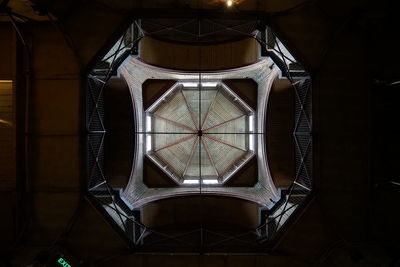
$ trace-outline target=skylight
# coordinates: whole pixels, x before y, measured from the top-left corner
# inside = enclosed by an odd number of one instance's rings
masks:
[[[180,184],[187,185],[201,184],[209,185],[222,184],[226,181],[254,156],[254,138],[249,135],[254,129],[254,111],[224,84],[218,81],[206,81],[201,83],[189,81],[183,81],[177,83],[170,89],[146,111],[146,151],[148,157],[170,177]]]

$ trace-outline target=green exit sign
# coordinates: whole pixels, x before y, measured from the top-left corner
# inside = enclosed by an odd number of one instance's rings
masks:
[[[71,267],[70,263],[69,265],[68,262],[66,260],[60,257],[58,260],[58,262],[61,266],[66,267]]]

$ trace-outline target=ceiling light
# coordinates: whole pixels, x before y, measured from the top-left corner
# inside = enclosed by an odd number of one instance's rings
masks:
[[[197,87],[199,83],[197,82],[182,82],[182,85],[185,87]]]
[[[203,183],[206,184],[218,184],[218,180],[214,179],[210,180],[203,180]]]
[[[202,87],[213,87],[217,86],[218,83],[216,82],[203,82],[201,83]]]
[[[227,2],[227,6],[230,7],[233,5],[233,1],[232,0],[228,0]]]
[[[194,180],[196,179],[187,179],[189,180],[185,180],[184,179],[183,184],[198,184],[199,182],[199,180],[198,179]]]

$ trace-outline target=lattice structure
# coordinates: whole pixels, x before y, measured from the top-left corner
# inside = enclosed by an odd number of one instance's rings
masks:
[[[225,42],[230,41],[248,36],[254,36],[259,34],[257,28],[260,23],[256,20],[239,20],[235,19],[231,20],[223,19],[175,19],[145,19],[140,22],[140,27],[143,33],[147,36],[151,36],[160,39],[170,40],[182,42],[195,43],[208,43]]]
[[[254,123],[254,111],[222,82],[207,82],[195,86],[190,83],[177,83],[170,89],[146,111],[146,124],[147,133],[156,133],[146,140],[146,154],[151,159],[170,177],[179,184],[221,184],[225,182],[255,155],[255,145],[250,134]]]
[[[271,28],[266,28],[272,41],[271,42],[276,45],[271,49],[267,43],[265,44],[269,54],[281,69],[283,75],[287,77],[292,84],[295,96],[294,111],[295,122],[293,135],[295,146],[295,176],[291,185],[284,193],[280,201],[269,211],[265,214],[265,221],[258,229],[264,237],[263,241],[270,241],[276,238],[281,231],[281,229],[286,223],[296,212],[296,210],[307,203],[306,201],[312,192],[313,186],[313,174],[312,131],[312,85],[310,76],[304,69],[299,62],[296,62],[293,57],[289,56],[286,48],[277,38]]]
[[[131,244],[136,244],[140,238],[141,234],[145,228],[140,222],[140,219],[136,212],[128,208],[126,204],[122,201],[119,195],[119,191],[112,188],[109,184],[105,175],[104,168],[104,143],[106,132],[104,121],[104,106],[103,91],[107,82],[121,63],[131,52],[135,47],[142,36],[132,36],[128,39],[126,34],[133,31],[130,27],[127,32],[118,41],[109,53],[102,58],[98,63],[94,65],[87,77],[86,84],[86,119],[87,141],[87,158],[86,162],[87,170],[87,178],[88,197],[93,200],[93,203],[97,206],[114,222],[117,229]]]
[[[141,159],[135,162],[133,177],[124,192],[111,187],[104,172],[104,140],[106,132],[104,124],[104,108],[103,89],[110,77],[116,74],[118,68],[128,55],[137,53],[137,43],[145,33],[157,34],[156,28],[150,31],[148,27],[140,28],[141,23],[137,20],[118,41],[114,47],[95,65],[87,76],[86,99],[87,159],[87,182],[88,196],[113,223],[117,231],[132,245],[162,249],[164,243],[173,248],[192,247],[206,249],[225,245],[229,247],[236,246],[248,249],[255,249],[270,244],[275,239],[301,206],[305,205],[312,192],[313,183],[312,124],[312,102],[311,79],[300,63],[295,60],[271,30],[261,31],[254,21],[239,23],[229,26],[230,21],[207,21],[208,25],[197,22],[197,26],[203,25],[202,31],[195,31],[192,20],[186,24],[171,28],[166,27],[157,29],[170,38],[174,36],[171,31],[183,30],[183,35],[190,36],[189,41],[195,41],[194,37],[218,36],[219,31],[234,33],[240,36],[252,36],[260,42],[265,59],[258,63],[244,68],[214,73],[200,73],[185,74],[174,71],[163,71],[149,67],[134,59],[129,61],[130,68],[121,71],[131,86],[140,87],[144,80],[158,72],[158,79],[174,79],[180,81],[196,81],[200,85],[202,80],[218,80],[251,77],[259,84],[259,91],[264,94],[258,99],[254,132],[253,136],[256,143],[261,142],[263,131],[268,90],[280,69],[280,74],[291,81],[295,95],[295,122],[293,136],[295,142],[296,170],[292,185],[279,195],[274,187],[269,187],[268,183],[271,179],[267,166],[266,156],[263,149],[258,148],[255,152],[258,161],[260,180],[253,188],[239,188],[229,191],[224,188],[206,187],[188,189],[178,187],[170,190],[158,190],[157,194],[145,187],[141,175]],[[260,226],[256,229],[242,233],[216,232],[202,227],[177,233],[156,231],[148,228],[140,222],[140,211],[134,208],[155,199],[175,195],[184,195],[188,193],[208,193],[241,197],[268,207],[261,212]],[[206,142],[219,142],[212,138],[208,141],[200,141],[199,130],[207,133],[213,127],[213,135],[227,133],[228,129],[214,127],[223,124],[229,125],[229,130],[240,128],[241,124],[225,123],[232,119],[239,121],[240,113],[232,117],[224,117],[219,121],[217,116],[209,115],[209,125],[202,115],[200,104],[198,110],[192,108],[192,113],[199,115],[198,126],[190,113],[186,114],[192,121],[192,126],[186,135],[192,134],[192,142],[217,147],[217,143],[212,145]],[[159,125],[152,126],[151,131],[156,129],[156,133],[147,133],[146,128],[145,116],[137,116],[135,126],[135,131],[142,143],[147,135],[156,136],[158,131],[169,129]],[[142,94],[137,91],[131,91],[135,106],[142,106]],[[193,155],[198,154],[200,159],[209,157],[206,149],[195,149]],[[213,170],[223,169],[214,158]],[[195,236],[196,242],[187,242],[184,237]],[[144,146],[139,146],[139,153],[146,154]],[[187,160],[183,170],[188,169]],[[196,163],[200,163],[194,160],[188,163]],[[201,92],[202,87],[195,88]],[[193,143],[189,149],[192,153]],[[201,127],[204,121],[206,128]],[[229,143],[235,143],[231,138]]]
[[[251,65],[239,68],[222,71],[202,73],[194,72],[181,72],[152,66],[132,57],[119,70],[129,86],[133,99],[135,111],[135,126],[137,147],[134,158],[135,160],[129,182],[123,193],[126,199],[135,207],[140,207],[151,201],[176,196],[199,194],[222,195],[245,199],[256,203],[262,206],[269,206],[279,199],[280,195],[272,180],[264,150],[265,135],[266,105],[270,89],[274,80],[278,74],[278,69],[270,66],[274,63],[269,60],[265,59]],[[159,133],[147,129],[147,120],[143,106],[142,84],[148,79],[175,79],[181,84],[195,83],[200,84],[210,81],[221,81],[227,79],[240,79],[244,77],[252,79],[258,84],[257,93],[257,110],[254,115],[256,119],[252,130],[248,132],[228,132],[230,125],[222,132],[218,132],[217,127],[211,132],[205,132],[209,137],[205,141],[208,147],[212,141],[217,146],[220,142],[215,140],[215,136],[219,139],[237,136],[247,135],[246,139],[254,141],[258,172],[258,181],[253,187],[228,187],[211,184],[205,185],[197,181],[197,186],[187,187],[183,186],[168,188],[148,188],[143,181],[143,157],[148,150],[142,144],[150,142],[147,140],[161,140],[166,137],[156,137],[172,133],[164,131],[168,129],[177,134],[190,136],[188,135],[197,129],[181,124],[186,121],[186,124],[195,126],[191,120],[191,113],[183,113],[178,109],[183,107],[178,100],[185,101],[181,93],[178,98],[173,99],[173,106],[178,110],[174,114],[179,117],[174,120],[176,125],[172,124],[158,118],[158,122],[162,121],[171,128],[161,128]],[[161,164],[161,168],[172,166],[176,170],[171,170],[170,175],[177,174],[173,179],[179,180],[179,174],[183,173],[186,165],[184,159],[175,158],[173,164]],[[207,102],[200,101],[194,106],[199,106],[198,115],[207,114]],[[211,115],[210,122],[214,127],[225,120],[216,114]],[[200,86],[195,88],[197,95],[206,95],[210,92]],[[198,154],[200,159],[202,158],[201,151],[203,151],[203,158],[206,158],[207,151],[200,149],[193,154]],[[239,108],[235,110],[232,118],[243,115]],[[216,165],[217,170],[221,170],[223,165]],[[221,183],[229,177],[221,177]],[[196,118],[198,123],[204,121],[200,118]],[[177,122],[186,128],[176,126]],[[218,164],[222,163],[224,159],[219,159]],[[210,100],[214,99],[208,96],[204,98]],[[203,146],[202,142],[199,142],[199,147]],[[232,166],[232,171],[238,167]],[[251,112],[249,107],[246,112]],[[236,154],[231,158],[237,158]],[[235,96],[237,100],[239,103],[239,98]],[[178,128],[181,132],[176,132]],[[224,107],[216,107],[219,109]],[[238,157],[246,155],[242,154]],[[200,175],[200,179],[204,178]]]

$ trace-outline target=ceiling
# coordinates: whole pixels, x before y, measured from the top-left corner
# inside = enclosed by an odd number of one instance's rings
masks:
[[[197,265],[240,266],[308,266],[313,263],[319,266],[376,266],[379,262],[398,264],[398,216],[395,212],[399,198],[398,189],[391,185],[381,185],[390,177],[397,177],[395,171],[383,176],[379,170],[385,167],[385,162],[397,162],[396,153],[381,150],[377,157],[375,147],[397,147],[397,141],[382,132],[390,132],[389,121],[379,135],[371,134],[370,129],[379,119],[371,118],[377,108],[384,117],[395,110],[383,111],[369,101],[382,91],[389,95],[389,90],[376,88],[373,79],[384,81],[398,78],[399,41],[395,34],[397,25],[396,9],[388,2],[332,1],[246,1],[237,6],[238,16],[248,15],[245,11],[265,12],[268,22],[313,75],[314,81],[314,113],[317,162],[315,169],[317,192],[297,222],[290,228],[269,254],[247,255],[167,255],[131,254],[112,229],[82,196],[80,183],[83,172],[79,162],[80,150],[79,105],[81,98],[81,75],[101,52],[105,51],[131,14],[160,14],[163,7],[166,14],[173,9],[178,13],[191,15],[196,14],[196,10],[179,9],[170,1],[84,1],[74,5],[71,1],[40,1],[60,21],[61,31],[50,25],[28,21],[26,28],[31,35],[29,41],[33,47],[33,92],[30,96],[29,150],[27,157],[29,179],[18,179],[18,184],[28,184],[28,193],[20,194],[21,190],[10,187],[2,189],[1,200],[4,217],[1,223],[3,233],[2,260],[22,264],[29,263],[39,252],[47,249],[55,243],[65,247],[80,258],[98,266],[123,265],[140,263],[144,266],[159,266],[168,263],[177,266]],[[1,77],[13,77],[8,68],[16,63],[9,55],[16,52],[15,39],[6,32],[0,46],[9,45],[10,49],[1,49],[2,61],[0,72]],[[188,7],[218,9],[209,1],[189,1]],[[380,38],[371,38],[371,33],[375,33]],[[385,100],[392,104],[395,97]]]

